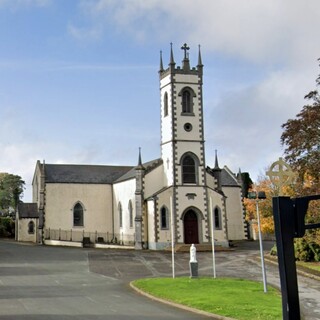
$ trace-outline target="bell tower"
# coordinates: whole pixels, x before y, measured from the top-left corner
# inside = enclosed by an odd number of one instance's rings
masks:
[[[162,52],[160,55],[160,71],[159,69],[160,81],[161,111],[161,155],[164,164],[168,186],[194,182],[201,184],[202,171],[205,169],[203,119],[202,88],[203,68],[200,49],[199,45],[198,62],[197,67],[190,68],[189,56],[188,52],[190,48],[185,44],[181,47],[183,54],[182,66],[176,67],[173,54],[172,44],[171,44],[169,68],[163,69]],[[186,170],[180,173],[184,155],[186,158],[192,158],[199,169],[199,173]],[[189,161],[191,166],[191,159],[185,159],[187,170],[187,164]]]
[[[160,80],[161,112],[161,155],[163,162],[165,177],[167,186],[173,188],[173,204],[176,212],[177,226],[180,222],[180,229],[184,227],[179,220],[183,219],[185,210],[189,208],[199,208],[198,220],[201,220],[207,214],[207,202],[205,160],[204,134],[203,121],[203,99],[202,95],[203,73],[203,68],[200,47],[198,53],[198,63],[196,67],[190,67],[189,52],[190,48],[185,44],[181,47],[183,55],[182,65],[177,67],[174,58],[173,49],[171,43],[170,54],[170,61],[167,69],[163,69],[162,52],[160,54],[160,68],[159,72]],[[179,231],[179,225],[176,230],[178,235],[180,234],[180,241],[183,240],[183,230]]]

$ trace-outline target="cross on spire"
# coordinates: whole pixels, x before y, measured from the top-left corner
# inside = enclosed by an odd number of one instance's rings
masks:
[[[189,48],[185,42],[184,44],[181,48],[183,51],[184,49],[184,59],[187,59],[187,52],[190,48],[190,46]]]

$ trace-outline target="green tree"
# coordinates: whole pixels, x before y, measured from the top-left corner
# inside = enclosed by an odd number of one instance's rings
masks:
[[[242,188],[242,196],[246,198],[248,196],[248,192],[250,188],[251,190],[253,183],[253,181],[252,181],[248,172],[243,172],[242,174],[241,172]]]
[[[281,136],[281,143],[285,148],[284,152],[286,161],[299,173],[300,180],[303,181],[306,175],[310,176],[314,179],[314,183],[317,187],[319,193],[320,173],[320,95],[317,90],[313,90],[304,97],[309,101],[309,104],[305,105],[300,112],[296,115],[296,119],[290,119],[281,126],[284,130]],[[320,74],[316,81],[316,86],[320,87]]]
[[[18,205],[23,194],[24,188],[25,183],[20,176],[7,173],[0,173],[0,209],[6,213],[9,213],[10,208],[12,208],[15,212]]]

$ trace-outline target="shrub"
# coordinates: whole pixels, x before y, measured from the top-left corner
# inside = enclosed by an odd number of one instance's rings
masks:
[[[300,239],[295,239],[295,256],[296,260],[301,261],[307,262],[314,261],[320,261],[320,246],[317,244],[313,242],[308,242],[303,238],[298,238]]]
[[[14,237],[15,231],[15,222],[9,217],[1,217],[0,220],[0,236],[5,237]]]

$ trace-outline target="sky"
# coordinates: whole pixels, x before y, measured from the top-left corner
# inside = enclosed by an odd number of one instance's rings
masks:
[[[319,74],[320,42],[320,0],[265,0],[91,0],[68,1],[64,0],[0,0],[0,171],[20,175],[26,184],[23,201],[32,202],[31,187],[36,161],[55,163],[115,165],[137,165],[139,146],[142,151],[142,161],[146,162],[160,157],[160,129],[159,56],[162,49],[164,66],[169,63],[170,43],[173,43],[174,59],[179,66],[184,55],[180,48],[185,42],[190,46],[190,66],[197,66],[198,45],[201,45],[204,79],[203,92],[206,159],[207,165],[213,167],[215,150],[217,149],[220,167],[226,165],[234,172],[249,172],[253,181],[257,180],[273,162],[283,156],[284,148],[280,142],[282,130],[281,125],[296,116],[306,102],[303,97],[315,87],[315,80]]]

